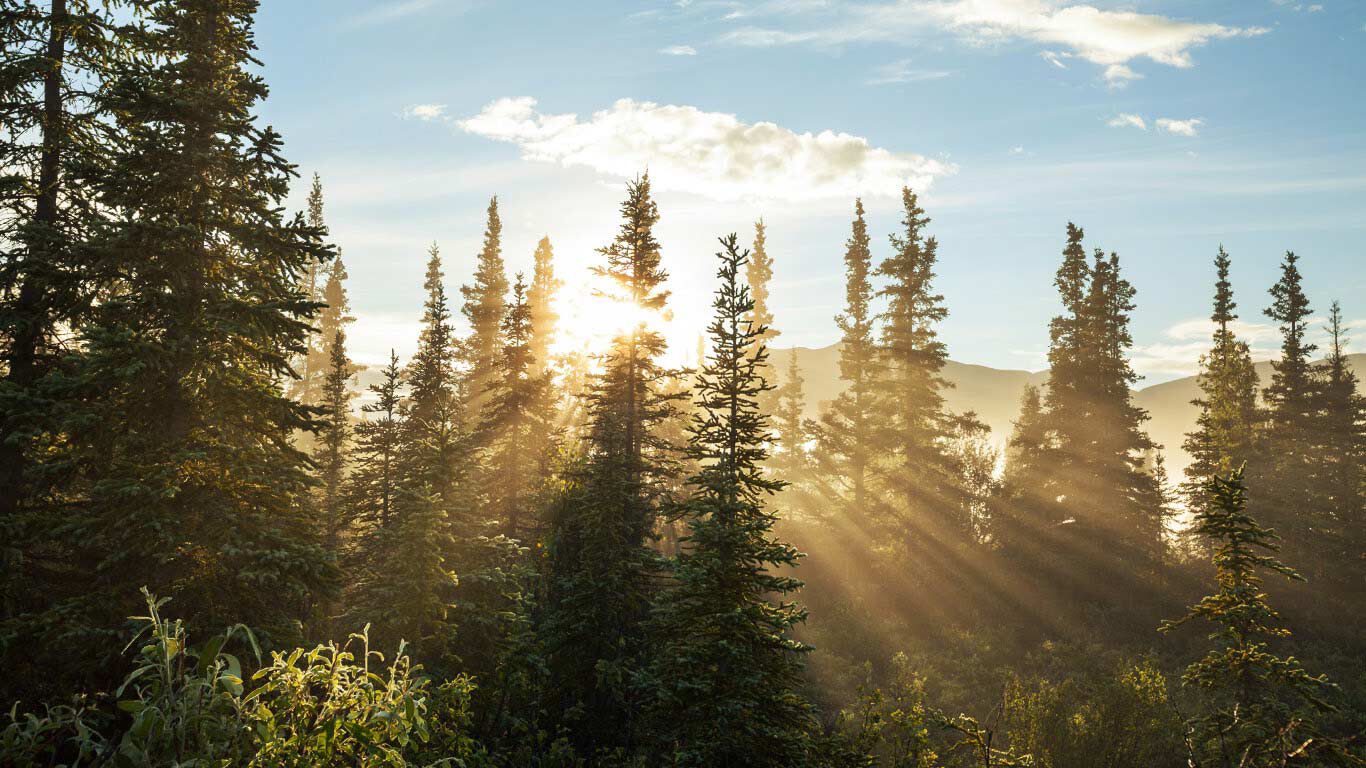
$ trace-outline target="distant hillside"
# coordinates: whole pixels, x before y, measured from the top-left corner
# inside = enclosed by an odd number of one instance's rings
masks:
[[[1041,385],[1047,382],[1047,373],[999,369],[950,361],[945,368],[945,379],[957,385],[945,393],[948,407],[955,412],[975,411],[981,420],[991,427],[994,441],[1002,443],[1009,437],[1025,385]],[[1185,433],[1193,428],[1198,410],[1189,402],[1199,394],[1196,379],[1191,376],[1143,388],[1135,392],[1135,404],[1149,411],[1148,431],[1153,440],[1163,446],[1169,473],[1173,479],[1179,479],[1190,458],[1181,448]],[[805,380],[808,416],[816,418],[824,404],[834,399],[843,388],[839,377],[838,344],[815,349],[796,347],[799,367]],[[780,384],[787,365],[789,350],[774,348],[772,358]],[[1357,372],[1366,372],[1366,353],[1348,356],[1350,363]],[[1258,362],[1256,368],[1263,385],[1269,382],[1271,371],[1270,362]]]

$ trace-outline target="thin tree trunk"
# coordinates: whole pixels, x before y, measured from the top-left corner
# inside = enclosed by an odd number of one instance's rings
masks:
[[[46,55],[48,60],[43,85],[42,147],[39,166],[38,194],[35,203],[34,223],[44,241],[42,248],[50,249],[54,231],[59,223],[58,196],[60,182],[61,154],[65,125],[62,98],[63,70],[68,17],[66,0],[52,0]],[[22,392],[28,389],[39,379],[38,348],[52,321],[45,307],[45,288],[34,275],[31,262],[29,273],[23,276],[16,308],[17,320],[9,355],[7,379],[12,386]],[[14,433],[14,425],[0,423],[0,517],[10,515],[18,509],[24,494],[24,477],[27,458],[22,441]]]

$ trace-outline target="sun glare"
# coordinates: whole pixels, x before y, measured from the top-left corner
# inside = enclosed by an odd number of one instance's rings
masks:
[[[642,307],[633,303],[620,301],[602,292],[604,281],[594,276],[572,284],[566,284],[557,297],[560,317],[559,332],[552,350],[555,354],[584,353],[593,356],[601,355],[609,349],[614,339],[638,327],[665,334],[672,348],[687,347],[679,341],[684,330],[679,328],[673,312]]]

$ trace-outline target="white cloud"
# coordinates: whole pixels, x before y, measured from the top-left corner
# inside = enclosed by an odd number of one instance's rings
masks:
[[[1065,52],[1061,52],[1049,50],[1045,50],[1040,53],[1041,57],[1059,69],[1067,69],[1067,65],[1062,60],[1073,56]]]
[[[1105,10],[1082,4],[1065,5],[1053,0],[893,0],[889,2],[853,4],[842,8],[837,19],[823,19],[819,28],[797,31],[760,27],[742,27],[722,36],[727,43],[754,46],[770,46],[801,43],[845,44],[859,42],[889,42],[907,44],[915,41],[917,33],[930,26],[951,30],[974,44],[984,45],[1020,39],[1071,49],[1065,56],[1076,56],[1106,68],[1107,81],[1121,83],[1139,76],[1127,65],[1144,58],[1163,65],[1184,68],[1194,65],[1190,51],[1213,40],[1262,35],[1269,30],[1256,27],[1230,27],[1215,23],[1187,21],[1159,15],[1116,10]],[[1042,55],[1056,66],[1062,66],[1063,54],[1051,48]],[[822,14],[834,10],[833,6],[821,3]]]
[[[1276,5],[1288,8],[1293,11],[1297,12],[1304,11],[1311,13],[1316,13],[1324,10],[1324,6],[1320,4],[1314,4],[1306,5],[1290,0],[1272,0]]]
[[[666,55],[677,56],[693,56],[697,55],[697,51],[694,47],[687,45],[674,45],[659,49],[659,53]]]
[[[446,109],[446,105],[442,104],[419,104],[407,107],[403,110],[402,115],[405,119],[415,119],[425,121],[429,121],[442,118]]]
[[[1016,146],[1011,148],[1010,154],[1015,155],[1021,155],[1025,153],[1025,148],[1022,146]]]
[[[1181,120],[1166,118],[1158,118],[1155,122],[1156,127],[1160,130],[1173,134],[1189,137],[1194,137],[1198,135],[1200,127],[1204,124],[1204,120],[1199,118],[1193,118]]]
[[[1134,127],[1143,130],[1147,130],[1147,125],[1145,119],[1138,115],[1127,113],[1121,113],[1111,118],[1107,121],[1107,125],[1111,127]]]
[[[870,85],[877,85],[894,84],[941,79],[951,76],[952,72],[941,70],[918,69],[912,67],[910,58],[875,67],[872,77],[866,82]]]
[[[910,153],[899,153],[870,145],[865,138],[831,131],[798,133],[769,122],[745,123],[732,114],[704,111],[691,106],[663,105],[624,99],[582,121],[574,114],[544,114],[537,111],[535,98],[501,98],[457,125],[469,133],[518,145],[525,159],[569,166],[583,166],[613,177],[629,178],[646,168],[659,186],[721,200],[753,198],[793,201],[897,194],[904,184],[923,190],[937,178],[957,171],[952,164]]]
[[[1123,88],[1132,80],[1142,79],[1143,75],[1137,73],[1126,65],[1120,64],[1113,64],[1106,67],[1103,74],[1105,79],[1111,88]]]

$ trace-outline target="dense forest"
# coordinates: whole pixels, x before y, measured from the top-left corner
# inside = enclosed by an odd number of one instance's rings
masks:
[[[0,0],[0,614],[0,764],[19,766],[1035,766],[1230,767],[1363,765],[1366,756],[1366,412],[1338,303],[1331,303],[1327,349],[1306,340],[1314,314],[1296,254],[1286,251],[1277,283],[1234,295],[1233,256],[1211,243],[1211,338],[1183,477],[1169,477],[1132,396],[1130,320],[1138,305],[1118,254],[1087,244],[1082,227],[1059,222],[1058,311],[1048,327],[1048,385],[1026,390],[1012,434],[997,443],[973,412],[949,412],[940,327],[950,311],[934,286],[941,252],[916,192],[904,189],[900,226],[884,239],[869,232],[862,202],[852,201],[838,357],[843,391],[810,419],[796,354],[777,351],[769,285],[782,257],[768,252],[765,227],[718,237],[715,256],[692,256],[716,276],[705,347],[695,370],[666,365],[666,339],[652,323],[672,302],[649,174],[624,185],[618,230],[603,233],[594,278],[631,321],[598,357],[555,354],[561,281],[549,236],[536,247],[531,275],[507,273],[498,197],[491,198],[475,272],[448,276],[438,245],[429,249],[417,353],[390,361],[362,393],[348,348],[347,268],[328,231],[323,180],[314,175],[305,211],[285,212],[285,198],[301,181],[277,134],[254,116],[268,89],[252,52],[256,0]],[[1281,353],[1264,388],[1235,322],[1241,312],[1268,316],[1281,329]]]

